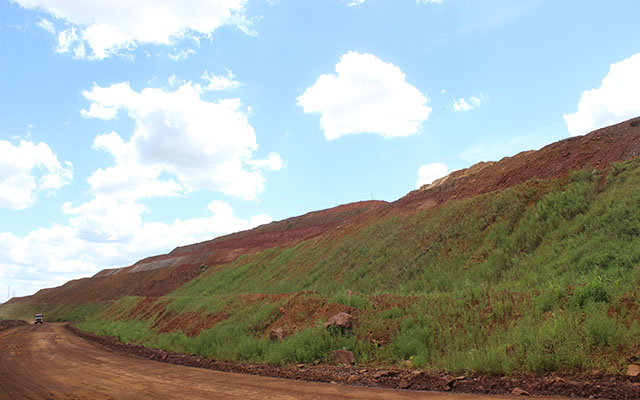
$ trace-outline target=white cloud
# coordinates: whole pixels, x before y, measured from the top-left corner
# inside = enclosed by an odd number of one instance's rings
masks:
[[[130,118],[135,121],[135,128],[129,139],[125,140],[115,132],[98,136],[94,142],[94,148],[105,150],[115,157],[115,166],[97,170],[88,180],[95,195],[111,195],[134,200],[142,197],[169,196],[201,189],[206,189],[249,200],[253,199],[263,190],[264,180],[260,169],[279,169],[284,165],[281,157],[273,152],[267,160],[254,159],[253,154],[257,147],[255,132],[248,121],[248,111],[243,109],[239,99],[229,99],[210,102],[202,100],[197,87],[188,82],[174,91],[148,88],[136,93],[126,82],[105,87],[95,86],[92,90],[83,92],[84,97],[92,102],[89,110],[82,110],[83,116],[107,119],[115,118],[119,110],[125,110]],[[174,179],[160,178],[163,174],[169,174]]]
[[[83,91],[83,96],[92,102],[90,106],[89,110],[81,109],[82,116],[88,118],[98,118],[108,120],[115,118],[120,107],[122,107],[122,99],[132,98],[132,91],[128,82],[122,82],[124,83],[114,84],[108,87],[100,87],[96,85],[89,91]]]
[[[240,82],[234,80],[235,76],[228,68],[226,76],[222,76],[210,74],[205,70],[201,78],[209,83],[204,88],[205,90],[214,91],[227,90],[234,89],[240,86]]]
[[[105,197],[98,197],[75,208],[68,202],[63,207],[63,212],[71,216],[67,224],[37,229],[21,237],[11,233],[0,233],[0,280],[4,286],[12,286],[18,296],[31,294],[41,288],[59,285],[71,279],[94,274],[102,269],[127,266],[146,256],[165,253],[177,246],[208,240],[221,235],[248,229],[273,221],[268,215],[261,214],[245,219],[236,217],[230,205],[222,201],[212,201],[207,208],[209,215],[199,218],[177,219],[171,223],[157,222],[143,222],[142,214],[146,212],[146,207],[136,202],[120,201]]]
[[[202,189],[208,189],[251,200],[264,188],[263,171],[283,169],[284,162],[278,153],[271,153],[264,159],[253,157],[257,147],[255,133],[248,121],[248,112],[236,98],[211,102],[202,100],[196,86],[187,82],[174,91],[148,88],[136,93],[127,82],[104,87],[95,86],[82,94],[90,103],[89,110],[82,110],[83,117],[110,120],[126,114],[135,124],[133,131],[125,137],[115,132],[98,135],[93,141],[93,149],[110,153],[115,158],[112,166],[98,169],[87,179],[93,199],[77,205],[66,201],[61,210],[69,219],[66,223],[37,229],[23,236],[0,232],[0,280],[3,285],[15,287],[17,295],[28,295],[41,288],[62,284],[70,279],[91,275],[102,269],[129,265],[143,257],[167,252],[176,246],[203,241],[228,233],[244,230],[273,221],[267,214],[258,214],[245,219],[236,217],[230,205],[222,201],[213,201],[207,207],[206,215],[198,218],[177,219],[172,222],[147,221],[150,211],[140,198],[175,196]],[[46,145],[23,142],[18,148],[0,140],[0,181],[25,191],[26,202],[37,189],[44,191],[59,187],[72,173],[60,165]],[[17,175],[22,179],[18,181],[8,179]],[[21,196],[13,193],[12,202]],[[0,189],[0,194],[11,193]]]
[[[452,108],[455,112],[465,112],[477,107],[481,105],[485,101],[485,96],[481,94],[479,97],[475,96],[470,97],[466,101],[463,97],[453,101]]]
[[[420,188],[424,185],[427,185],[432,183],[436,180],[445,176],[449,173],[448,168],[445,164],[441,163],[430,163],[432,164],[423,165],[419,168],[418,173],[418,179],[416,183],[416,188]]]
[[[256,169],[265,168],[269,170],[276,171],[282,169],[285,165],[284,161],[279,154],[275,153],[270,153],[268,157],[265,159],[252,160],[247,163]]]
[[[69,219],[69,226],[75,230],[75,238],[92,242],[124,242],[132,239],[141,225],[142,221],[141,215],[147,209],[143,204],[130,201],[118,201],[114,196],[99,196],[74,208],[70,202],[64,203],[62,209],[63,213],[74,216]]]
[[[43,18],[39,21],[37,25],[44,30],[52,34],[55,34],[55,27],[53,23],[49,20]]]
[[[640,52],[622,61],[610,65],[609,72],[603,79],[600,87],[583,92],[578,104],[578,111],[572,114],[565,114],[563,117],[567,124],[569,132],[572,136],[581,135],[602,127],[614,124],[633,117],[640,115]]]
[[[7,141],[0,140],[0,208],[24,209],[36,202],[38,192],[48,193],[69,183],[73,176],[72,164],[68,162],[61,163],[46,143],[41,142],[37,144],[23,140],[17,147]]]
[[[190,55],[195,54],[195,50],[191,49],[186,49],[174,54],[168,54],[169,58],[175,61],[180,61],[188,58]]]
[[[76,1],[58,0],[12,0],[25,8],[37,10],[48,14],[66,25],[59,33],[57,51],[65,53],[72,50],[77,58],[84,58],[84,45],[91,49],[90,59],[102,59],[121,52],[135,48],[138,44],[156,44],[171,45],[186,37],[208,37],[219,27],[231,24],[250,34],[248,27],[252,22],[243,14],[247,0],[192,0],[187,4],[170,0],[140,0],[136,1],[114,0],[107,1],[93,0]]]
[[[431,109],[427,104],[427,98],[416,88],[405,81],[405,75],[397,66],[383,61],[373,55],[350,52],[343,55],[335,67],[336,75],[326,74],[319,77],[313,86],[309,87],[297,100],[305,113],[316,113],[321,114],[320,122],[326,138],[331,140],[346,134],[375,133],[388,137],[406,136],[417,133],[421,124],[428,118]]]

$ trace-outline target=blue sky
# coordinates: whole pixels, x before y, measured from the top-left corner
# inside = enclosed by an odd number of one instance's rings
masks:
[[[128,265],[145,256],[167,252],[178,246],[344,203],[373,199],[392,201],[451,171],[479,162],[498,159],[640,115],[640,3],[636,1],[471,0],[191,0],[188,8],[170,0],[112,1],[0,0],[0,302],[9,294],[21,296],[108,268]]]

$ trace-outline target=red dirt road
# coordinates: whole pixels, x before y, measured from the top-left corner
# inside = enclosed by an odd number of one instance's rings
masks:
[[[287,380],[221,372],[161,363],[112,352],[100,346],[73,335],[60,324],[48,323],[43,325],[18,326],[0,331],[0,399],[239,399],[390,399],[465,400],[510,399],[505,397],[390,390]]]

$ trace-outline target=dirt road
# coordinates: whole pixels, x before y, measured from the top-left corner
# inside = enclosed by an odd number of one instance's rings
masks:
[[[239,399],[391,399],[464,400],[505,399],[510,397],[488,397],[475,395],[434,393],[369,388],[306,382],[227,373],[156,362],[112,352],[72,334],[61,324],[48,323],[43,325],[19,326],[0,331],[0,399]]]

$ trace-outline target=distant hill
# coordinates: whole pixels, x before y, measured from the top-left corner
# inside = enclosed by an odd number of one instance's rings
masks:
[[[0,305],[0,317],[26,317],[36,310],[47,313],[48,320],[77,320],[81,329],[161,348],[229,360],[265,361],[272,363],[331,361],[331,350],[344,348],[353,351],[359,363],[395,364],[410,360],[416,366],[458,372],[528,372],[605,370],[619,373],[640,350],[640,158],[640,117],[494,162],[485,162],[452,173],[393,202],[365,201],[310,213],[197,244],[177,248],[168,254],[149,257],[125,268],[109,270]],[[322,322],[340,310],[352,314],[356,321],[352,330],[340,334],[324,329]],[[279,328],[286,340],[270,342],[269,333]]]

